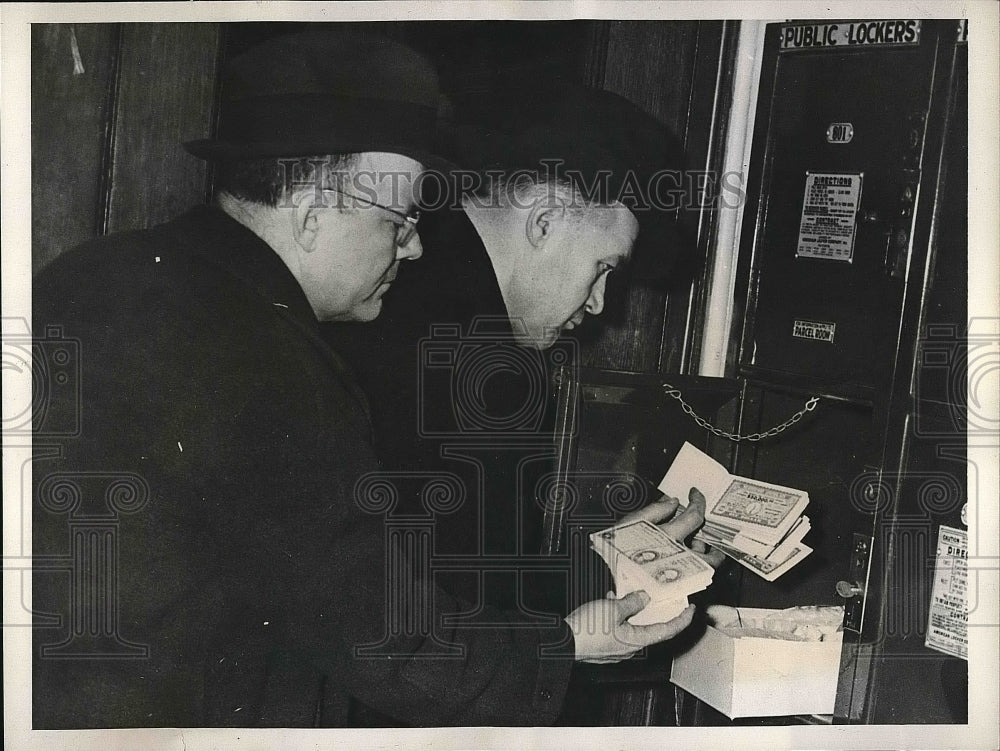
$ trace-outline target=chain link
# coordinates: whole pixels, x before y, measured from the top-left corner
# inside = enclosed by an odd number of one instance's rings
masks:
[[[808,399],[802,409],[783,422],[763,432],[759,432],[742,435],[726,431],[713,425],[697,414],[693,409],[683,398],[681,391],[668,383],[662,383],[665,395],[678,401],[683,411],[688,415],[701,427],[719,437],[735,442],[747,441],[756,442],[780,434],[799,421],[808,412],[813,411],[819,401],[819,397],[812,397]]]

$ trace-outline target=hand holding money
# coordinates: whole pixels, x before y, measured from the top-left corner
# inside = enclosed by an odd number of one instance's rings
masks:
[[[655,524],[674,540],[684,543],[702,527],[705,521],[706,498],[698,488],[692,486],[688,493],[688,504],[678,512],[681,505],[679,499],[666,495],[642,508],[626,515],[619,520],[618,525],[624,525],[635,521],[644,520]],[[700,540],[692,540],[689,548],[714,568],[718,567],[724,559],[723,553],[710,547]]]
[[[646,518],[639,518],[590,534],[591,546],[609,567],[618,595],[623,596],[640,590],[649,595],[649,601],[642,611],[628,618],[630,625],[639,626],[669,622],[683,613],[688,606],[687,596],[704,589],[712,582],[714,569],[683,543]],[[700,524],[701,515],[696,509],[693,513],[673,522],[673,533],[683,537],[691,534]]]
[[[667,497],[687,492],[696,481],[708,502],[699,509],[705,520],[694,541],[708,544],[769,581],[774,581],[811,553],[811,548],[802,541],[810,529],[809,518],[801,514],[810,501],[806,491],[731,474],[725,467],[689,443],[684,444],[658,487]]]
[[[649,602],[649,597],[644,591],[635,591],[619,599],[611,597],[586,603],[574,610],[565,620],[574,632],[575,660],[599,664],[615,663],[629,658],[642,648],[673,638],[690,624],[694,613],[694,606],[689,606],[676,617],[664,623],[637,626],[629,623],[628,619],[644,609]]]

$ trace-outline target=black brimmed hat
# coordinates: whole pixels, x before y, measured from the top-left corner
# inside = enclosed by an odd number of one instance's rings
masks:
[[[195,156],[210,160],[235,160],[380,151],[406,155],[426,165],[442,164],[434,149],[440,88],[435,70],[427,60],[407,46],[389,39],[340,28],[312,30],[271,39],[233,58],[226,66],[217,137],[184,143],[185,149]]]
[[[677,188],[682,181],[684,158],[679,142],[663,124],[625,98],[609,92],[571,84],[540,86],[522,83],[479,94],[455,98],[450,126],[452,147],[447,156],[458,164],[485,174],[491,171],[510,174],[522,170],[550,177],[562,177],[578,187],[585,196],[598,203],[620,202],[632,211],[640,223],[640,237],[632,258],[633,279],[659,283],[668,275],[678,257],[691,254],[694,244],[680,229],[676,220]]]

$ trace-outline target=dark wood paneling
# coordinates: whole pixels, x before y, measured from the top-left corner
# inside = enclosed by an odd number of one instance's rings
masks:
[[[625,97],[654,116],[679,138],[686,132],[699,22],[670,22],[632,21],[610,23],[607,28],[606,59],[603,66],[593,61],[587,68],[598,78],[603,68],[603,81],[595,80],[594,84]],[[656,372],[660,361],[660,349],[669,297],[665,290],[631,285],[626,298],[624,315],[607,315],[602,319],[599,333],[582,347],[583,361],[586,366],[643,372]],[[600,35],[595,35],[599,42],[604,38]]]
[[[674,290],[668,307],[660,356],[660,373],[696,373],[699,366],[708,292],[712,281],[719,216],[716,204],[722,195],[732,201],[731,194],[723,193],[722,185],[725,163],[725,145],[733,93],[733,81],[740,22],[725,22],[700,22],[699,27],[687,126],[683,141],[688,165],[694,169],[708,169],[712,177],[704,195],[692,196],[694,200],[680,211],[678,220],[685,236],[694,241],[693,253],[675,268],[675,278],[690,280],[688,286],[681,291]]]
[[[63,251],[98,234],[102,184],[102,163],[107,126],[111,115],[111,96],[119,25],[81,24],[43,24],[32,26],[31,61],[32,224],[33,272],[37,271]],[[79,54],[79,65],[75,65],[73,50],[74,33]]]
[[[698,22],[669,22],[632,21],[613,23],[609,29],[608,64],[605,71],[604,88],[625,96],[661,121],[674,133],[681,134],[686,128],[688,104],[698,27]]]
[[[360,22],[349,24],[353,30],[401,41],[425,55],[438,70],[443,93],[449,97],[486,92],[515,83],[531,82],[543,86],[560,81],[585,81],[593,27],[602,22],[588,21],[492,21]],[[235,55],[266,39],[329,24],[258,22],[230,24],[226,44],[228,55]],[[606,44],[601,49],[603,57]]]
[[[111,199],[107,227],[109,232],[147,227],[164,221],[197,203],[204,202],[207,195],[207,165],[183,151],[182,141],[205,137],[210,133],[214,115],[220,32],[218,24],[130,24],[123,27],[121,58],[121,76],[114,129]]]

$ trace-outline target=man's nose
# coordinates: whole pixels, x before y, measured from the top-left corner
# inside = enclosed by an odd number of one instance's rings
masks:
[[[585,305],[586,313],[597,316],[603,311],[606,279],[606,275],[601,275],[591,288],[590,295]]]
[[[419,237],[419,233],[414,233],[413,235],[405,245],[397,246],[397,251],[396,256],[397,260],[417,260],[422,256],[423,252],[422,245]]]

